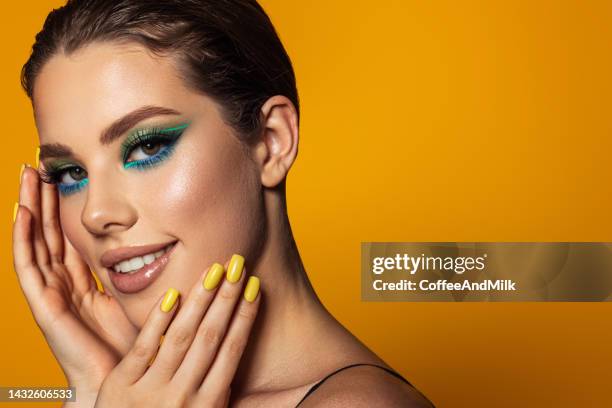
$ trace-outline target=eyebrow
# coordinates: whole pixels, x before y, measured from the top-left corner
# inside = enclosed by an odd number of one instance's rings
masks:
[[[103,131],[99,140],[102,145],[107,145],[111,143],[140,122],[150,117],[162,115],[178,115],[181,113],[173,109],[156,106],[144,106],[131,112],[114,122]],[[39,160],[54,157],[70,157],[74,156],[71,148],[63,144],[56,143],[52,144],[45,144],[40,146]]]

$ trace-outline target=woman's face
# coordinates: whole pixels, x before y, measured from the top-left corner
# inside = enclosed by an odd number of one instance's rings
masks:
[[[136,44],[94,43],[68,56],[56,55],[47,62],[37,78],[34,91],[34,108],[41,146],[41,162],[59,179],[61,224],[67,238],[97,274],[104,286],[123,306],[133,324],[141,326],[154,302],[171,286],[185,294],[209,265],[215,262],[223,263],[234,253],[240,253],[248,259],[262,235],[263,207],[258,169],[229,126],[223,122],[218,105],[210,98],[195,91],[185,85],[170,57],[156,57]],[[158,261],[152,246],[149,255],[116,249],[155,245],[163,247],[174,243],[172,249]],[[142,259],[148,272],[135,279],[113,269],[139,268]]]

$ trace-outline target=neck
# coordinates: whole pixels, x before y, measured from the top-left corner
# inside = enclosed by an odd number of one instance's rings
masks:
[[[283,200],[277,200],[279,196],[273,195],[266,203],[267,237],[255,264],[251,263],[251,273],[260,277],[261,302],[258,313],[245,350],[233,382],[232,388],[242,394],[291,388],[301,385],[310,373],[304,368],[304,356],[312,356],[312,345],[321,340],[323,333],[337,332],[341,326],[329,313],[320,302],[309,281],[292,234]]]

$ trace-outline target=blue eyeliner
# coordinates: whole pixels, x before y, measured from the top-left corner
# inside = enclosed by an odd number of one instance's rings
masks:
[[[121,150],[121,154],[125,169],[134,168],[140,170],[145,170],[162,162],[172,154],[176,143],[184,131],[189,126],[189,122],[178,126],[166,128],[141,129],[134,132],[122,143]],[[153,145],[161,145],[160,150],[146,158],[139,160],[128,161],[130,155],[138,148],[142,149],[146,144]]]
[[[88,184],[88,178],[85,178],[76,183],[68,184],[58,183],[58,190],[62,195],[67,196],[77,192],[83,188]]]

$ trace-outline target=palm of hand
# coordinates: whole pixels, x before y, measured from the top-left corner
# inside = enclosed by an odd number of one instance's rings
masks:
[[[67,334],[73,337],[74,343],[71,342],[70,356],[80,357],[74,365],[86,363],[95,381],[101,383],[107,374],[130,348],[139,331],[129,320],[115,298],[99,291],[88,267],[84,263],[76,268],[81,270],[69,272],[65,265],[56,265],[51,272],[46,273],[47,283],[39,299],[47,318],[47,325],[53,325],[53,330],[43,330],[44,333],[57,333],[63,336]],[[56,340],[52,334],[46,336],[50,342]],[[67,356],[59,361],[69,362],[73,359]],[[65,339],[56,339],[64,343]],[[59,346],[58,353],[63,348]],[[76,344],[77,350],[73,350]]]

